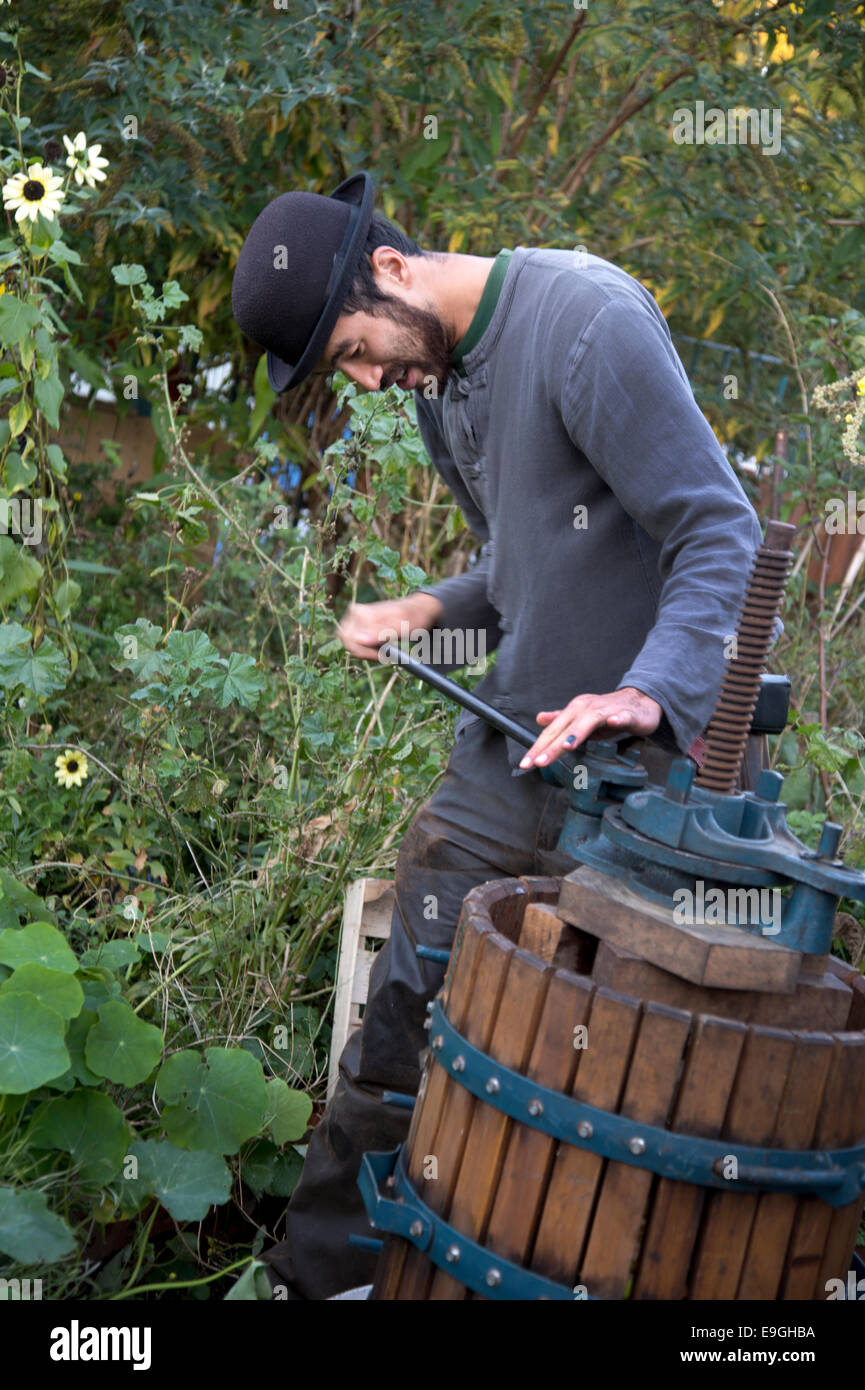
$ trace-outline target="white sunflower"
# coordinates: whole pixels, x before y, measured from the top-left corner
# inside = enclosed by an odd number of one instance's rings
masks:
[[[33,163],[25,170],[10,177],[2,187],[3,207],[14,212],[16,222],[22,222],[28,217],[34,224],[39,213],[51,220],[58,212],[64,197],[61,180],[49,167],[45,167],[40,163]]]
[[[102,145],[98,144],[88,147],[85,132],[79,131],[73,142],[66,134],[62,137],[68,153],[65,165],[74,171],[74,177],[78,185],[85,183],[91,188],[95,187],[96,182],[105,180],[104,168],[108,166],[109,161],[101,155]]]

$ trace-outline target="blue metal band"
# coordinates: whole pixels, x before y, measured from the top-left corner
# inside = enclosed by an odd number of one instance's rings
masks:
[[[574,1301],[575,1294],[572,1288],[545,1278],[510,1261],[499,1257],[450,1225],[423,1202],[412,1185],[404,1167],[404,1147],[389,1152],[363,1154],[358,1180],[367,1213],[374,1228],[399,1236],[412,1243],[430,1262],[473,1291],[493,1300],[529,1300]],[[390,1196],[383,1196],[379,1187],[388,1179]],[[580,1299],[595,1301],[583,1291]]]
[[[865,1146],[828,1151],[770,1149],[747,1146],[723,1139],[708,1140],[663,1129],[603,1110],[541,1085],[498,1062],[468,1042],[449,1022],[437,997],[432,1011],[430,1032],[432,1055],[456,1081],[485,1103],[532,1128],[606,1158],[653,1171],[658,1175],[703,1186],[738,1192],[785,1191],[798,1194],[813,1193],[833,1207],[842,1207],[857,1199],[865,1185]]]

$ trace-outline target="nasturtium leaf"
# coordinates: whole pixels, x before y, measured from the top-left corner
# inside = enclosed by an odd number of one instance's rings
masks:
[[[267,1091],[261,1064],[243,1049],[213,1047],[206,1050],[204,1061],[196,1051],[179,1052],[168,1058],[157,1077],[156,1092],[165,1105],[161,1120],[168,1136],[182,1147],[207,1149],[226,1154],[235,1153],[243,1142],[260,1132],[267,1105]]]
[[[50,1210],[44,1196],[38,1192],[0,1186],[0,1251],[22,1264],[52,1263],[71,1253],[75,1247],[75,1241],[71,1231],[64,1221]]]
[[[21,965],[0,987],[0,997],[15,993],[27,992],[33,995],[42,1003],[53,1009],[64,1019],[70,1020],[76,1017],[83,1007],[84,997],[82,987],[74,975],[31,962]]]
[[[113,971],[122,969],[139,960],[140,956],[139,950],[133,941],[121,937],[90,948],[84,952],[81,958],[82,965],[91,966],[101,966]]]
[[[17,925],[18,918],[25,915],[31,919],[54,921],[54,916],[41,898],[4,868],[0,867],[0,929]],[[0,627],[0,653],[4,648],[4,643],[10,639],[16,641],[16,631],[21,634],[24,642],[29,641],[29,635],[26,630],[18,624],[5,624]]]
[[[128,1154],[137,1160],[138,1173],[136,1178],[126,1180],[133,1191],[143,1189],[155,1195],[177,1221],[202,1221],[212,1206],[224,1204],[228,1199],[231,1187],[231,1174],[223,1159],[215,1153],[198,1151],[189,1153],[169,1142],[149,1140],[132,1143]]]
[[[92,1008],[83,1008],[77,1017],[70,1023],[66,1037],[66,1046],[71,1060],[70,1075],[82,1085],[90,1086],[102,1084],[103,1079],[87,1066],[85,1058],[86,1039],[91,1028],[97,1021],[97,1013]]]
[[[70,1059],[64,1041],[67,1024],[58,1013],[28,993],[0,995],[0,1094],[23,1094],[60,1076],[69,1069]]]
[[[277,1145],[299,1140],[305,1132],[312,1112],[312,1101],[305,1092],[291,1088],[281,1079],[275,1078],[266,1082],[267,1098],[267,1108],[264,1120],[264,1125]]]
[[[108,1096],[99,1091],[77,1091],[68,1097],[53,1099],[45,1103],[36,1111],[27,1136],[33,1147],[39,1149],[61,1149],[70,1154],[83,1184],[89,1187],[99,1187],[110,1181],[120,1170],[127,1150],[130,1133],[122,1112]]]
[[[78,968],[78,961],[61,932],[48,921],[38,921],[19,929],[9,928],[0,933],[0,962],[15,968],[30,963],[38,963],[52,970],[73,974]]]
[[[168,947],[169,941],[168,934],[160,931],[138,932],[134,939],[141,950],[152,954],[163,951]],[[151,871],[155,873],[155,866],[151,863]]]
[[[265,681],[252,656],[232,652],[225,663],[220,660],[220,668],[204,675],[200,681],[201,686],[213,692],[221,708],[226,708],[231,701],[236,700],[245,707],[252,708],[256,703],[260,694],[265,688]]]
[[[120,983],[114,974],[109,970],[98,967],[86,967],[81,973],[80,978],[84,994],[84,1005],[86,1010],[97,1011],[104,1003],[121,997],[121,988]]]
[[[265,1192],[275,1196],[290,1197],[299,1178],[304,1162],[292,1147],[283,1153],[266,1139],[253,1144],[243,1157],[241,1169],[241,1178],[258,1197]]]
[[[162,1054],[162,1034],[159,1029],[139,1019],[130,1006],[123,1000],[109,1000],[98,1008],[98,1020],[88,1034],[85,1046],[85,1060],[91,1070],[118,1084],[132,1086],[146,1079],[158,1063]]]

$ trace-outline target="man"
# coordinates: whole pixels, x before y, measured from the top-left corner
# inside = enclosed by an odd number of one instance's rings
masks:
[[[472,630],[498,658],[476,690],[523,725],[542,729],[528,752],[464,711],[444,778],[406,832],[397,863],[392,934],[375,961],[363,1025],[341,1055],[339,1086],[310,1143],[304,1170],[288,1210],[286,1240],[265,1257],[285,1297],[322,1298],[372,1279],[376,1257],[347,1244],[348,1234],[369,1232],[355,1180],[362,1152],[395,1147],[407,1134],[408,1114],[381,1104],[381,1090],[417,1091],[425,1005],[441,984],[443,968],[417,959],[416,944],[450,947],[465,892],[490,878],[568,871],[574,863],[555,849],[568,801],[565,791],[544,781],[537,770],[602,729],[604,736],[637,739],[652,780],[662,779],[671,757],[691,751],[695,758],[720,687],[724,657],[761,532],[755,515],[695,400],[663,317],[647,290],[617,266],[583,252],[518,248],[493,258],[425,252],[373,210],[370,177],[359,173],[326,198],[304,193],[281,194],[257,217],[241,252],[231,295],[235,317],[248,336],[268,350],[269,381],[276,391],[291,389],[313,371],[341,370],[365,389],[412,388],[424,446],[483,545],[481,557],[466,573],[420,589],[400,601],[351,606],[338,631],[347,650],[370,660],[393,631]]]

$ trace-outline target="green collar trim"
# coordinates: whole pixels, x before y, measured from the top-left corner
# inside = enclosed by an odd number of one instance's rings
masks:
[[[475,348],[488,327],[498,300],[512,254],[512,249],[503,249],[498,254],[490,271],[474,316],[468,329],[451,354],[451,361],[460,376],[466,376],[462,360]]]

